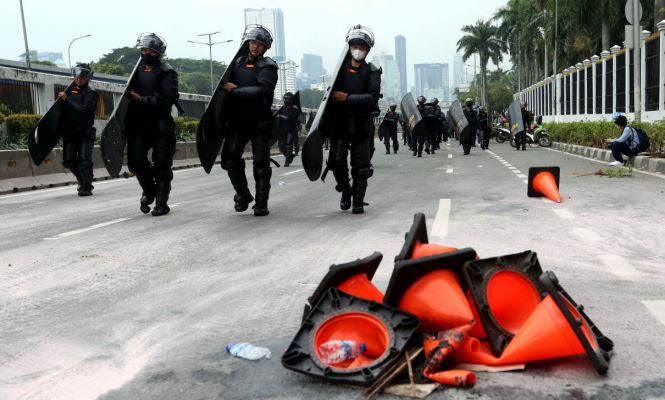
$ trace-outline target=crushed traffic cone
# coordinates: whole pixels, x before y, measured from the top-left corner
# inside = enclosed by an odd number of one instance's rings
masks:
[[[559,192],[559,187],[560,167],[529,167],[528,184],[528,189],[527,193],[528,197],[540,197],[544,196],[557,203],[561,203],[561,196]]]
[[[424,372],[424,376],[433,381],[449,386],[455,386],[459,387],[470,388],[474,386],[476,381],[476,376],[472,371],[460,370],[445,370],[447,371],[433,372]]]
[[[541,302],[544,290],[539,282],[542,271],[536,253],[529,251],[521,253],[486,259],[468,261],[463,267],[463,273],[466,283],[469,287],[474,306],[494,355],[499,357],[504,349]],[[478,328],[473,329],[477,332]]]
[[[404,244],[400,252],[395,258],[395,262],[424,257],[458,250],[457,248],[444,246],[435,244],[430,244],[428,238],[425,217],[424,213],[416,213],[414,216],[414,220],[409,231],[406,235]]]
[[[467,261],[475,259],[476,253],[472,248],[460,250],[412,260],[401,261],[396,264],[390,279],[384,298],[384,303],[411,313],[421,318],[421,330],[427,330],[444,331],[459,326],[473,323],[473,315],[460,281],[460,273],[462,265]]]
[[[327,291],[331,287],[337,288],[351,295],[362,298],[379,302],[383,302],[383,293],[373,285],[371,281],[383,257],[381,253],[376,252],[368,257],[344,264],[332,265],[327,273],[309,299],[303,314],[303,321],[311,309]]]
[[[475,376],[471,371],[454,370],[440,371],[447,361],[446,359],[457,349],[464,344],[467,339],[472,326],[470,325],[465,325],[442,332],[435,336],[426,336],[424,341],[423,346],[427,360],[423,373],[425,377],[436,382],[452,386],[472,387],[475,383]]]

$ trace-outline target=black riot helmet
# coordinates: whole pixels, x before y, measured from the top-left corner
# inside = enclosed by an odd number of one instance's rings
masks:
[[[369,28],[359,24],[354,26],[347,31],[346,41],[349,45],[358,44],[365,44],[370,50],[374,45],[374,34]]]
[[[72,69],[72,73],[75,78],[79,78],[78,77],[86,79],[91,79],[93,76],[92,68],[91,68],[90,64],[86,63],[77,63],[75,67]]]
[[[440,102],[439,101],[436,97],[434,98],[433,98],[431,102],[433,104],[431,105],[436,105]]]
[[[244,32],[242,40],[243,42],[251,40],[257,41],[263,44],[267,48],[265,49],[270,49],[273,41],[273,37],[270,31],[265,27],[261,25],[255,24],[247,25]]]
[[[397,107],[397,104],[395,103],[390,103],[389,108],[393,111],[395,111]]]
[[[164,55],[167,47],[166,41],[158,35],[154,33],[141,33],[137,39],[136,48],[140,50],[140,49],[145,48],[151,49],[155,51],[161,55]]]
[[[293,102],[294,94],[290,92],[286,92],[283,96],[283,100],[285,104],[287,103],[291,103]]]
[[[417,101],[420,104],[424,104],[426,102],[426,98],[425,97],[421,95],[422,96],[418,96]]]

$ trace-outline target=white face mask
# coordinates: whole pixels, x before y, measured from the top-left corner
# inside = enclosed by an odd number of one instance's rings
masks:
[[[353,59],[357,61],[361,61],[364,60],[367,54],[367,52],[363,50],[359,49],[352,49],[351,51],[351,55]]]

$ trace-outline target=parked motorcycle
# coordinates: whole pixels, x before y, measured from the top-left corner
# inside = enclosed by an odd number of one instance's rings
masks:
[[[507,129],[496,124],[492,124],[492,135],[498,144],[499,143],[503,143],[511,138],[511,134],[510,130]]]
[[[531,145],[536,143],[542,147],[550,147],[552,144],[549,135],[544,127],[540,126],[532,125],[527,130],[526,135],[526,139],[527,143],[531,148]],[[510,139],[510,144],[512,147],[516,147],[516,144],[514,136]]]

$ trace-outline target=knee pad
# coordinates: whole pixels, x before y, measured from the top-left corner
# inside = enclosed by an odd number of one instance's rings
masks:
[[[263,166],[254,166],[253,170],[254,174],[254,177],[257,178],[270,179],[272,175],[272,168],[269,166],[265,167]]]
[[[221,168],[227,171],[233,171],[244,170],[245,168],[245,161],[242,159],[223,159],[221,162]]]

